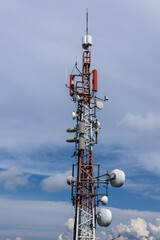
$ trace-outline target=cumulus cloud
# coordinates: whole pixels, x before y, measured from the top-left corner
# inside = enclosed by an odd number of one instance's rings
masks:
[[[156,239],[160,239],[160,218],[156,218],[156,225],[155,225],[151,223],[149,223],[149,227],[150,231],[156,238]]]
[[[123,240],[137,239],[142,240],[156,240],[160,239],[160,220],[158,217],[156,220],[157,225],[155,225],[151,223],[147,223],[147,221],[141,218],[136,218],[138,219],[131,219],[129,225],[126,225],[121,223],[115,227],[110,231],[113,232],[109,235],[109,239],[111,239],[118,235],[121,237],[118,239]]]
[[[68,240],[72,239],[73,233],[74,223],[74,219],[73,218],[69,218],[63,225],[65,228],[65,229],[64,233],[59,235],[58,240]]]
[[[96,233],[96,240],[103,240],[107,238],[112,239],[129,240],[133,240],[137,239],[142,240],[151,240],[160,239],[160,218],[156,218],[156,221],[157,225],[151,224],[153,223],[148,223],[145,219],[138,217],[138,218],[130,220],[130,224],[123,224],[121,223],[111,229],[111,232],[109,233],[104,230],[100,232]],[[66,226],[66,231],[62,234],[59,235],[58,240],[70,240],[73,232],[74,219],[73,218],[69,218],[66,223],[64,223],[65,228]]]
[[[69,218],[65,224],[63,225],[65,226],[69,229],[67,230],[73,231],[74,223],[74,219],[73,218]]]
[[[153,212],[142,211],[130,210],[123,210],[119,209],[111,208],[113,215],[114,219],[115,219],[111,226],[105,230],[104,228],[101,232],[98,226],[97,228],[96,235],[96,240],[114,239],[125,240],[159,240],[160,238],[160,222],[159,213]],[[69,218],[62,226],[64,226],[65,227],[64,232],[60,234],[58,240],[68,240],[72,239],[72,232],[73,228],[74,220],[73,218]],[[119,223],[120,221],[120,224],[115,224],[115,223]],[[156,224],[153,223],[155,222]],[[114,223],[114,227],[113,226]]]
[[[67,177],[72,174],[71,173],[70,171],[69,171],[68,171],[61,173],[57,173],[54,175],[46,178],[41,181],[41,185],[42,189],[48,191],[48,192],[52,192],[66,190],[68,187],[66,181]]]
[[[16,167],[11,167],[10,169],[3,171],[0,172],[0,182],[4,187],[5,189],[13,191],[16,190],[17,187],[22,186],[26,186],[28,183],[28,177],[30,176],[23,173]]]

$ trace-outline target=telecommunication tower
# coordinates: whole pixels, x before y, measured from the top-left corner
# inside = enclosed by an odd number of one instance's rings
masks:
[[[108,171],[102,175],[100,173],[100,164],[93,164],[93,148],[96,143],[97,145],[97,137],[101,127],[100,123],[97,119],[97,110],[101,110],[103,107],[103,102],[107,101],[108,97],[104,96],[104,99],[97,97],[96,94],[98,90],[97,77],[97,70],[95,69],[91,72],[91,53],[89,49],[92,45],[92,38],[88,33],[88,11],[86,14],[86,33],[82,39],[83,56],[82,59],[82,70],[79,70],[76,62],[73,70],[70,76],[70,81],[69,86],[65,85],[69,88],[69,92],[72,101],[76,103],[76,111],[72,111],[72,117],[76,122],[75,126],[67,129],[68,134],[73,132],[74,136],[67,139],[66,141],[75,143],[75,150],[71,157],[75,157],[76,161],[72,166],[72,176],[67,177],[67,183],[72,186],[71,195],[72,202],[75,208],[75,218],[73,236],[73,240],[95,240],[96,221],[100,227],[105,227],[109,226],[112,220],[112,212],[107,208],[100,208],[96,211],[100,204],[105,205],[108,203],[108,187],[109,183],[114,187],[118,187],[122,186],[125,180],[125,175],[123,171],[115,168],[110,175]],[[101,188],[102,184],[105,188]]]

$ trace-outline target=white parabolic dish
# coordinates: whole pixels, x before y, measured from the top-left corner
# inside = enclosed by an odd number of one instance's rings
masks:
[[[102,110],[104,106],[102,102],[98,101],[97,103],[96,101],[96,107],[101,110],[101,108]]]
[[[107,205],[108,201],[108,197],[107,196],[103,196],[100,200],[100,201],[102,204],[103,205]]]
[[[115,169],[111,172],[111,177],[112,177],[112,175],[115,175],[115,178],[111,179],[113,178],[111,178],[110,182],[111,186],[114,187],[120,187],[124,184],[125,180],[125,175],[123,171],[118,169]]]
[[[75,181],[75,178],[72,176],[68,176],[66,180],[67,184],[70,185]]]
[[[97,217],[97,222],[99,226],[103,227],[107,227],[111,224],[112,220],[112,214],[110,210],[106,208],[101,208],[98,210]]]

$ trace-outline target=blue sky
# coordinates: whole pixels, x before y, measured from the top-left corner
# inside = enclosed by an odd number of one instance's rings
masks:
[[[70,199],[70,189],[66,184],[66,178],[70,173],[72,164],[76,161],[70,157],[75,147],[64,142],[68,135],[65,130],[74,124],[70,113],[76,108],[70,100],[68,91],[65,87],[66,79],[66,67],[69,75],[76,60],[80,69],[82,56],[81,39],[85,32],[85,16],[87,8],[89,9],[89,33],[93,36],[92,59],[92,69],[96,68],[98,72],[98,96],[102,97],[106,95],[110,98],[98,115],[101,126],[98,142],[94,149],[94,162],[102,164],[102,173],[107,170],[112,171],[115,167],[124,170],[126,177],[125,185],[120,189],[109,188],[109,202],[108,206],[113,212],[113,223],[108,229],[102,228],[97,228],[97,240],[109,239],[121,233],[120,240],[135,239],[160,239],[160,190],[159,186],[160,178],[160,112],[159,108],[160,96],[160,72],[159,68],[160,56],[160,9],[160,2],[156,0],[109,0],[105,1],[87,0],[78,1],[30,0],[1,0],[0,6],[0,119],[0,240],[47,240],[66,240],[71,239],[71,235],[74,212]]]

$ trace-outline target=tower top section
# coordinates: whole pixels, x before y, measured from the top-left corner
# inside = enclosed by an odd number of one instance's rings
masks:
[[[88,12],[87,10],[86,17],[86,35],[83,36],[82,41],[82,48],[86,50],[87,48],[88,50],[89,46],[92,46],[92,36],[88,34]]]

